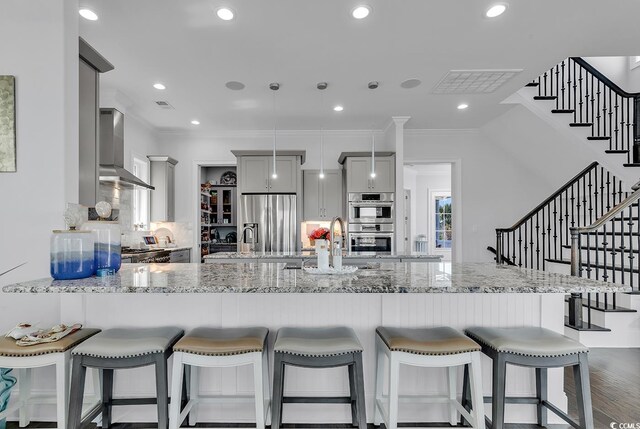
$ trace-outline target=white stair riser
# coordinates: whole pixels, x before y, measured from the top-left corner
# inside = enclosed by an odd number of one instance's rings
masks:
[[[640,261],[640,256],[635,253],[631,253],[634,259],[629,259],[630,252],[625,252],[617,251],[615,255],[613,255],[608,251],[599,251],[593,250],[587,251],[586,249],[581,251],[581,256],[583,264],[589,263],[594,264],[603,265],[605,264],[610,267],[614,265],[619,268],[623,262],[626,269],[631,265],[635,268],[637,268]],[[563,260],[570,260],[571,254],[570,249],[563,249]]]

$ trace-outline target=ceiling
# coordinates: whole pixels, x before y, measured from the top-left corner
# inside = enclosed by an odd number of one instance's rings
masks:
[[[267,88],[270,81],[282,83],[276,95],[277,128],[282,129],[384,129],[392,116],[411,116],[406,128],[425,129],[478,128],[510,107],[499,103],[539,73],[568,56],[637,55],[638,51],[640,3],[636,0],[510,0],[506,13],[493,20],[483,16],[492,0],[362,0],[94,0],[81,0],[81,5],[97,12],[99,21],[80,20],[80,34],[116,67],[102,76],[103,89],[122,93],[130,102],[129,109],[159,129],[175,131],[264,130],[274,127],[273,92]],[[486,94],[435,94],[431,91],[451,69],[520,69],[524,70],[494,92]],[[364,20],[354,20],[349,12],[362,2],[372,7],[372,13]],[[226,22],[216,18],[215,9],[227,5],[235,11],[236,19]],[[400,88],[401,81],[417,77],[423,84],[413,89]],[[247,86],[243,91],[231,91],[224,86],[227,81],[241,81]],[[328,81],[323,104],[315,83]],[[163,111],[154,104],[158,100],[168,101],[175,109]],[[367,81],[378,80],[381,86],[375,91],[367,89]],[[151,85],[161,81],[168,89],[159,92]],[[331,108],[340,103],[345,111],[336,114]],[[456,106],[464,101],[470,108],[459,112]],[[191,119],[199,119],[201,126],[190,125]]]

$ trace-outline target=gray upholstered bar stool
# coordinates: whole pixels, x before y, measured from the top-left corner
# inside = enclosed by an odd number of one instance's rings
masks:
[[[473,429],[485,429],[484,406],[482,394],[481,359],[481,346],[459,331],[450,327],[410,328],[377,327],[376,332],[376,387],[374,409],[374,424],[379,425],[384,421],[386,429],[396,429],[398,425],[398,408],[399,402],[433,403],[446,405],[449,410],[449,423],[455,426],[460,415]],[[400,373],[400,365],[407,365],[416,367],[447,368],[448,396],[399,395]],[[457,399],[457,367],[464,366],[467,371],[471,369],[471,393],[473,408],[472,413]],[[384,383],[384,355],[388,360],[389,393],[385,396],[383,391]]]
[[[504,416],[506,403],[536,404],[538,425],[547,426],[547,408],[576,428],[587,429],[594,429],[587,357],[588,348],[575,340],[550,330],[538,327],[496,328],[484,327],[474,327],[466,330],[466,334],[481,345],[483,353],[493,360],[492,397],[487,399],[492,402],[492,428],[501,429],[505,427]],[[572,421],[569,416],[547,400],[547,369],[572,366],[576,387],[576,392],[580,423]],[[536,398],[507,398],[505,392],[506,364],[535,368],[536,378]],[[465,371],[465,379],[463,396],[467,397],[468,388],[467,383],[468,378]]]
[[[157,328],[119,328],[106,330],[89,339],[72,351],[72,376],[69,409],[69,420],[68,429],[80,429],[84,422],[89,422],[102,412],[102,428],[111,427],[111,411],[113,405],[135,405],[158,404],[158,429],[168,429],[168,402],[167,359],[171,356],[173,346],[183,334],[183,330],[175,327],[159,327]],[[114,370],[135,368],[155,364],[156,380],[156,398],[112,399]],[[81,415],[86,368],[96,368],[101,370],[103,382],[102,407],[97,408],[83,419]]]
[[[286,328],[279,329],[274,346],[274,377],[272,401],[272,429],[280,429],[282,422],[282,409],[284,403],[340,403],[351,404],[352,418],[352,424],[360,429],[367,429],[366,418],[362,356],[363,349],[353,329],[346,327],[318,328]],[[307,368],[326,368],[348,366],[350,396],[344,397],[284,397],[284,390],[285,368],[288,365]]]
[[[178,429],[188,414],[190,426],[197,423],[197,408],[199,403],[229,403],[233,401],[243,402],[248,401],[253,402],[255,406],[257,429],[264,429],[269,407],[269,383],[267,345],[268,328],[260,327],[248,327],[244,328],[197,328],[190,332],[177,342],[174,347],[170,415],[170,429]],[[199,395],[199,368],[228,367],[235,367],[252,365],[254,377],[254,393],[253,397],[222,395]],[[189,398],[181,413],[182,380],[185,368],[190,368],[189,387],[186,393]]]

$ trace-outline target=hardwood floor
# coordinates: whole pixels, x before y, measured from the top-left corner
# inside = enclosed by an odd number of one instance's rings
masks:
[[[640,349],[592,349],[589,355],[590,374],[594,417],[596,429],[608,429],[612,422],[621,423],[640,423]],[[572,370],[565,370],[565,390],[569,399],[569,414],[576,419],[575,393]],[[287,425],[282,428],[291,429],[295,428],[316,429],[324,428],[329,429],[352,428],[351,425]],[[122,423],[113,425],[111,429],[146,429],[154,427],[154,423],[140,423],[132,424]],[[199,424],[195,428],[247,427],[246,424],[237,425]],[[44,428],[55,428],[55,423],[48,423],[34,422],[28,427],[33,429]],[[506,426],[511,429],[527,429],[538,428],[538,425],[510,424]],[[554,429],[569,429],[570,425],[548,425]],[[17,422],[7,422],[7,429],[18,429]],[[435,426],[443,427],[442,424],[419,424],[424,427]],[[369,428],[373,429],[374,425],[369,424]],[[401,424],[400,427],[411,426]]]

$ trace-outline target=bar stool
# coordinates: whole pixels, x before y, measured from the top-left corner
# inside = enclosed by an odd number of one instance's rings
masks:
[[[493,360],[492,392],[492,427],[502,429],[504,425],[505,403],[536,404],[538,425],[547,426],[547,408],[577,428],[594,429],[587,356],[588,348],[575,340],[545,328],[535,327],[501,328],[474,327],[466,330],[466,334],[482,345],[482,352]],[[547,401],[547,369],[572,366],[575,381],[580,424],[571,420],[568,415]],[[506,364],[535,368],[536,380],[536,398],[507,398],[505,392]]]
[[[194,425],[197,421],[197,404],[202,403],[219,403],[234,399],[238,401],[248,400],[255,403],[257,429],[264,429],[269,407],[269,379],[266,341],[268,334],[268,329],[260,327],[248,328],[197,328],[178,341],[173,348],[174,354],[172,380],[170,414],[170,429],[178,429],[188,414],[189,424]],[[253,397],[239,396],[199,396],[198,367],[235,367],[244,365],[253,365],[255,394]],[[183,371],[187,367],[191,368],[190,382],[187,394],[189,399],[182,412],[180,412],[182,393]]]
[[[352,417],[352,424],[360,429],[367,429],[366,418],[362,353],[363,349],[353,329],[345,327],[321,328],[287,328],[279,329],[274,346],[274,380],[272,400],[272,429],[280,429],[282,422],[282,408],[284,403],[345,403],[351,405]],[[348,370],[350,390],[350,397],[284,397],[284,388],[285,366],[288,365],[307,368],[327,368],[343,366],[347,366]]]
[[[459,414],[475,429],[485,428],[480,357],[480,346],[461,332],[449,327],[421,328],[403,328],[377,327],[376,332],[376,386],[374,408],[374,425],[380,425],[383,421],[387,429],[396,429],[398,424],[398,402],[411,402],[447,404],[449,408],[449,424],[456,426]],[[447,368],[448,382],[448,396],[400,396],[398,392],[399,382],[399,369],[401,364],[422,367],[432,367]],[[471,374],[471,395],[473,399],[473,410],[470,414],[457,399],[456,382],[456,367],[463,365]],[[383,356],[387,357],[389,364],[388,378],[389,382],[388,406],[385,410],[383,390],[384,375]]]
[[[69,390],[69,382],[71,355],[71,350],[79,344],[98,333],[100,329],[89,329],[85,328],[68,335],[55,342],[38,344],[26,347],[17,346],[14,339],[0,336],[0,367],[18,369],[18,376],[19,398],[15,403],[0,414],[0,420],[6,418],[10,413],[19,408],[19,426],[24,427],[30,424],[29,409],[31,405],[42,403],[50,403],[43,397],[31,398],[31,369],[54,365],[56,370],[56,392],[55,397],[58,429],[67,429],[67,409]],[[100,400],[99,385],[99,380],[96,376],[93,383],[96,390],[96,400]]]
[[[167,359],[172,355],[172,347],[183,334],[183,330],[175,327],[162,327],[160,328],[117,328],[104,331],[91,338],[73,350],[71,389],[69,407],[69,429],[80,429],[84,422],[91,421],[102,411],[102,428],[111,427],[111,413],[113,405],[137,405],[158,404],[158,429],[166,429],[168,425],[168,404]],[[114,370],[142,367],[155,364],[157,398],[113,399],[113,386]],[[96,409],[82,419],[81,414],[86,368],[97,368],[101,370],[103,382],[102,407]]]

